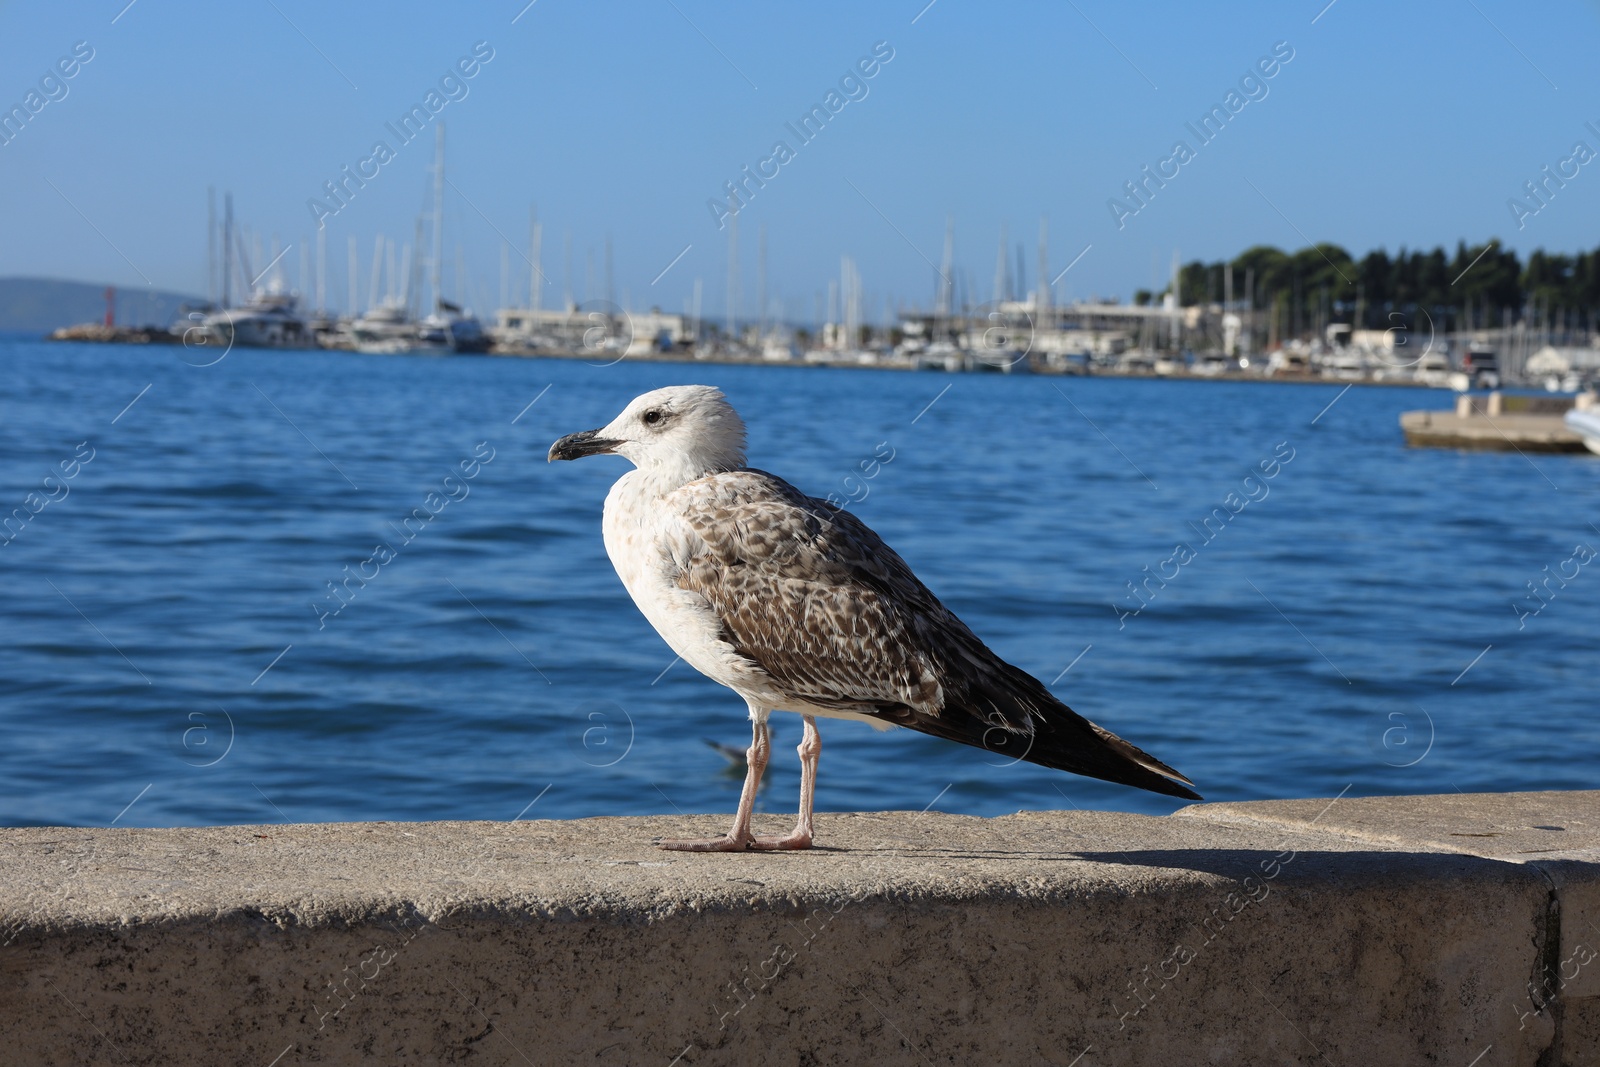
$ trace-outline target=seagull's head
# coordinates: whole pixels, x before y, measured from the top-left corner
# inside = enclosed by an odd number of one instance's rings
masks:
[[[630,460],[641,471],[683,484],[712,472],[737,469],[745,465],[746,432],[743,422],[719,390],[709,386],[691,385],[660,388],[637,397],[605,427],[567,435],[556,441],[549,450],[548,460],[572,460],[599,454],[618,454]]]

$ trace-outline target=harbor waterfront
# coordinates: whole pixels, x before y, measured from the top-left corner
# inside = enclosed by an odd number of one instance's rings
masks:
[[[389,1065],[1235,1067],[1600,1067],[1600,162],[1595,4],[1356,4],[734,4],[415,3],[181,5],[11,5],[0,88],[0,575],[0,1067]]]
[[[1463,392],[1509,385],[1571,395],[1600,386],[1600,335],[1520,320],[1513,326],[1448,333],[1403,327],[1355,330],[1347,323],[1329,323],[1318,332],[1278,340],[1279,314],[1259,315],[1231,302],[1180,307],[1170,296],[1161,304],[1083,303],[1056,305],[1035,296],[960,310],[908,311],[888,325],[868,326],[853,314],[810,327],[765,321],[716,324],[689,313],[629,312],[603,299],[554,309],[503,307],[486,327],[467,310],[438,296],[440,281],[431,275],[432,311],[422,316],[408,286],[377,299],[382,267],[375,257],[372,303],[359,316],[300,311],[300,297],[277,284],[254,290],[245,306],[191,310],[169,325],[115,325],[115,289],[107,289],[105,321],[57,328],[47,335],[51,341],[132,344],[180,344],[209,359],[234,348],[358,351],[369,354],[467,354],[572,359],[605,366],[620,360],[915,370],[1416,385]]]
[[[705,742],[744,743],[741,706],[670,655],[615,581],[594,528],[616,465],[599,458],[553,475],[544,452],[570,426],[602,425],[626,399],[666,383],[718,385],[750,419],[752,464],[780,469],[807,493],[838,499],[878,531],[994,650],[1039,678],[1079,712],[1174,756],[1207,800],[1584,787],[1600,754],[1600,730],[1586,709],[1600,610],[1588,587],[1600,477],[1596,457],[1406,449],[1398,417],[1449,395],[1415,387],[1266,389],[1247,382],[888,373],[870,368],[781,373],[758,367],[623,360],[462,359],[236,348],[208,364],[184,346],[62,345],[12,337],[0,343],[11,374],[0,434],[9,643],[0,653],[9,744],[0,759],[0,823],[142,826],[333,820],[570,817],[726,810],[729,763]],[[900,733],[827,723],[824,810],[934,809],[980,815],[1076,806],[1163,814],[1172,802]],[[796,771],[775,762],[757,810],[790,810]],[[799,739],[779,721],[776,747]]]

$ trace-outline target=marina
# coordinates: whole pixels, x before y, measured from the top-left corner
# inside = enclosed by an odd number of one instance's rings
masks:
[[[433,229],[432,249],[424,258],[380,235],[371,254],[365,310],[352,315],[306,310],[276,272],[236,306],[228,306],[227,278],[249,275],[249,256],[233,229],[230,199],[223,225],[223,307],[188,311],[168,327],[115,325],[109,303],[105,322],[60,328],[49,340],[342,351],[384,355],[421,354],[573,359],[607,366],[623,360],[716,365],[811,366],[945,372],[1421,386],[1465,394],[1504,387],[1572,396],[1600,385],[1600,333],[1555,330],[1524,320],[1498,329],[1415,333],[1406,329],[1362,330],[1340,321],[1285,339],[1278,316],[1253,313],[1242,300],[1178,306],[1169,291],[1160,303],[1078,302],[1056,304],[1042,294],[956,308],[952,293],[941,292],[932,311],[906,309],[875,325],[861,321],[859,279],[848,257],[830,288],[825,315],[806,325],[774,320],[710,319],[702,313],[699,290],[684,312],[629,311],[608,300],[570,301],[558,308],[542,307],[534,285],[526,304],[500,307],[487,323],[442,295],[442,202],[442,129],[431,213],[417,222],[418,246],[426,220]],[[351,244],[351,305],[355,306],[356,255]],[[538,255],[538,224],[530,249]],[[319,284],[315,305],[327,304]]]
[[[409,252],[381,238],[373,256],[370,307],[357,316],[305,315],[295,294],[271,287],[256,291],[240,307],[188,316],[165,328],[94,323],[61,328],[48,335],[53,341],[143,344],[192,344],[384,354],[479,355],[569,359],[610,365],[623,359],[686,364],[845,367],[916,371],[1422,386],[1463,393],[1509,387],[1573,396],[1600,384],[1600,348],[1594,344],[1536,347],[1521,329],[1427,338],[1421,355],[1411,354],[1406,336],[1392,331],[1354,331],[1334,323],[1321,339],[1287,341],[1267,350],[1252,350],[1239,334],[1239,316],[1221,306],[1174,308],[1100,303],[1053,307],[1022,300],[952,313],[907,313],[886,329],[828,320],[816,328],[737,323],[732,333],[692,314],[624,311],[601,300],[557,309],[502,307],[487,327],[463,307],[440,297],[437,273],[430,268],[431,313],[419,318],[412,309],[413,275]],[[1522,354],[1511,366],[1501,366],[1499,347]]]
[[[425,206],[409,243],[378,234],[364,272],[353,235],[348,238],[346,311],[329,310],[326,230],[316,231],[314,263],[302,238],[297,288],[285,280],[285,249],[273,238],[265,269],[259,238],[235,225],[232,194],[225,194],[223,218],[208,225],[208,279],[220,275],[220,296],[164,325],[116,326],[109,301],[105,323],[58,328],[50,340],[155,343],[171,338],[190,346],[349,351],[375,355],[464,355],[572,359],[603,365],[629,360],[692,364],[869,368],[975,374],[1088,376],[1424,386],[1462,394],[1506,388],[1573,396],[1600,386],[1600,322],[1591,311],[1554,305],[1554,292],[1541,282],[1556,261],[1537,251],[1530,257],[1520,306],[1494,306],[1466,291],[1461,307],[1438,302],[1450,292],[1424,288],[1424,278],[1443,270],[1444,254],[1369,252],[1359,266],[1376,280],[1338,298],[1334,284],[1358,265],[1338,246],[1321,243],[1290,254],[1259,245],[1228,262],[1183,264],[1174,251],[1165,290],[1139,289],[1128,302],[1115,297],[1062,298],[1060,282],[1092,245],[1052,276],[1047,221],[1040,219],[1031,283],[1023,247],[1000,230],[988,300],[981,300],[955,256],[955,219],[948,217],[931,302],[926,306],[868,292],[854,255],[841,255],[808,320],[769,289],[767,229],[757,231],[755,315],[742,298],[738,198],[729,201],[723,314],[711,314],[698,276],[680,310],[637,306],[627,293],[615,299],[612,240],[605,239],[603,285],[591,248],[585,285],[577,286],[570,237],[565,243],[561,299],[547,307],[543,225],[530,208],[525,299],[512,300],[512,248],[501,232],[500,300],[482,320],[460,294],[480,296],[457,244],[451,300],[445,294],[445,130],[437,124]],[[1493,241],[1470,259],[1464,245],[1456,251],[1467,272],[1495,247]],[[1583,274],[1598,254],[1575,256],[1575,278]]]

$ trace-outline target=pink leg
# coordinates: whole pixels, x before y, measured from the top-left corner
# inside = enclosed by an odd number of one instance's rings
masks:
[[[750,829],[756,793],[770,756],[770,731],[764,716],[757,717],[756,709],[752,708],[753,728],[752,744],[747,753],[747,773],[733,827],[725,837],[706,839],[670,839],[656,842],[661,849],[704,852],[711,851],[743,851],[752,848],[755,840]]]
[[[763,850],[798,850],[810,848],[813,843],[813,814],[814,796],[821,744],[814,717],[803,715],[804,729],[803,738],[797,749],[800,758],[802,773],[798,820],[795,828],[789,835],[779,838],[764,837],[756,839],[751,847]]]

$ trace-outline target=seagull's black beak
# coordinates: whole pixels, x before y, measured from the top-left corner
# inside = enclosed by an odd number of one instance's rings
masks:
[[[567,435],[556,441],[549,450],[547,461],[574,460],[588,456],[611,453],[619,441],[597,437],[599,430],[589,430]]]

